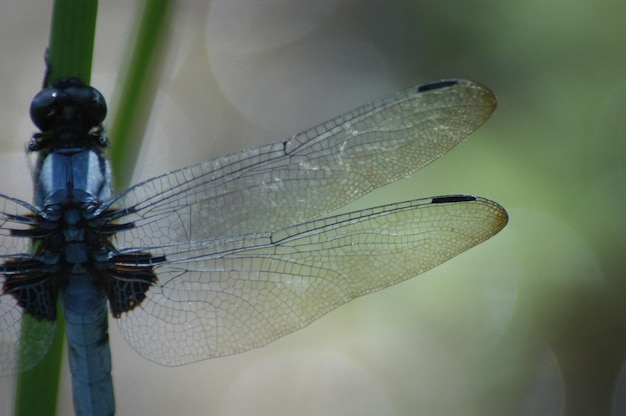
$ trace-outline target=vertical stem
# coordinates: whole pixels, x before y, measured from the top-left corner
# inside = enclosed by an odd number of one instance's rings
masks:
[[[90,79],[98,0],[55,0],[51,25],[50,40],[47,59],[49,67],[47,82],[64,77],[77,77],[87,83]],[[64,336],[64,322],[61,308],[57,306],[59,312],[54,340],[48,353],[37,366],[19,376],[17,385],[15,415],[20,416],[45,415],[54,415],[56,412],[61,360]],[[22,322],[22,334],[35,331],[34,319],[25,315]],[[22,335],[22,339],[28,339],[28,336]]]
[[[147,0],[141,12],[138,16],[138,28],[133,44],[129,44],[127,66],[122,73],[122,81],[119,86],[119,94],[113,106],[115,110],[109,120],[109,134],[112,142],[111,151],[111,159],[114,176],[114,189],[124,189],[129,185],[139,152],[150,113],[155,96],[170,32],[168,28],[169,19],[176,0]]]
[[[128,54],[130,58],[124,79],[120,86],[121,93],[111,125],[111,136],[114,142],[111,158],[116,178],[123,178],[122,183],[128,183],[139,149],[156,89],[155,85],[159,78],[163,55],[159,53],[168,49],[164,45],[169,40],[167,26],[175,0],[146,0],[134,44],[129,46]],[[55,0],[53,12],[47,61],[49,65],[46,84],[59,78],[76,77],[89,85],[90,79],[98,1],[94,0]],[[61,357],[64,337],[64,322],[61,309],[58,306],[58,319],[55,340],[46,357],[34,368],[20,375],[18,382],[15,416],[54,415],[56,410]],[[30,316],[23,316],[23,331],[32,331],[32,322]]]

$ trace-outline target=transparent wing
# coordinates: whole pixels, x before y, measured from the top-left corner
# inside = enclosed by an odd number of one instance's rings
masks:
[[[22,310],[17,304],[14,298],[7,294],[0,292],[0,375],[14,374],[31,368],[43,358],[50,346],[55,327],[53,322],[37,321],[22,314]],[[30,242],[28,238],[16,236],[15,231],[25,230],[35,224],[35,218],[38,212],[36,208],[25,202],[0,194],[0,265],[6,260],[12,258],[29,258],[29,246]],[[22,332],[22,319],[30,319],[28,332]],[[4,286],[5,275],[0,274],[0,287]]]
[[[492,113],[496,105],[494,94],[483,86],[464,80],[453,80],[429,84],[399,92],[385,99],[366,105],[283,141],[229,155],[148,180],[118,195],[110,204],[127,208],[126,221],[134,223],[136,227],[118,237],[118,247],[155,246],[222,236],[272,231],[311,220],[333,209],[343,206],[374,189],[410,175],[445,153],[484,122]]]
[[[416,200],[373,208],[305,223],[274,232],[205,240],[149,249],[154,255],[165,255],[169,261],[156,268],[160,286],[151,288],[141,306],[118,320],[122,334],[134,349],[148,359],[163,365],[180,365],[209,358],[233,354],[264,345],[275,339],[301,328],[333,309],[359,296],[384,288],[422,273],[491,237],[504,227],[507,221],[507,214],[501,206],[486,199],[464,196],[451,196]]]

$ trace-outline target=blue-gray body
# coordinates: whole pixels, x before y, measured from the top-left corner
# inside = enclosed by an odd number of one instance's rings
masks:
[[[58,243],[62,249],[59,253],[60,258],[50,259],[62,268],[63,281],[60,296],[66,323],[66,331],[75,411],[77,415],[113,415],[115,410],[111,371],[111,360],[108,336],[107,309],[107,299],[93,268],[94,260],[94,241],[86,241],[94,235],[89,226],[94,210],[111,197],[111,177],[109,164],[98,146],[86,148],[60,148],[40,157],[36,173],[35,202],[52,223],[62,231],[63,241]]]

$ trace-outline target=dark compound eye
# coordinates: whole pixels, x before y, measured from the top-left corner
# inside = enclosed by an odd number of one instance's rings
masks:
[[[99,125],[104,120],[107,110],[106,103],[101,93],[93,87],[87,86],[77,79],[61,79],[53,83],[51,87],[40,91],[31,101],[30,113],[33,123],[42,131],[52,130],[60,124],[75,123],[84,130],[88,130]]]

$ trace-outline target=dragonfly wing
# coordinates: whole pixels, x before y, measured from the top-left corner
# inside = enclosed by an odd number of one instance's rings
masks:
[[[39,223],[37,218],[40,212],[37,208],[28,203],[15,198],[0,194],[0,260],[15,257],[15,253],[29,256],[30,244],[30,239],[26,237],[15,234],[26,230]]]
[[[135,228],[118,236],[119,246],[150,245],[155,246],[225,236],[276,230],[311,220],[360,197],[374,189],[410,175],[445,153],[484,122],[494,110],[496,102],[493,92],[478,84],[463,79],[430,84],[406,90],[359,108],[299,134],[287,140],[239,152],[160,176],[137,185],[118,195],[110,204],[125,208],[128,215],[123,220],[135,224]]]
[[[149,360],[165,365],[175,366],[209,358],[233,354],[261,346],[307,325],[331,310],[357,297],[389,286],[420,274],[491,237],[504,227],[507,221],[507,214],[501,206],[486,199],[464,196],[454,196],[423,199],[373,208],[309,222],[275,232],[214,239],[151,249],[154,255],[165,255],[168,261],[155,269],[159,279],[159,286],[152,287],[140,307],[121,317],[118,321],[122,334],[132,347]]]
[[[55,328],[55,323],[47,321],[38,321],[22,313],[22,309],[11,295],[2,291],[0,295],[0,375],[15,374],[33,367],[47,352],[51,343]],[[2,263],[10,259],[21,258],[30,258],[29,250],[30,239],[24,236],[18,236],[19,232],[26,230],[36,223],[37,209],[23,201],[0,194],[0,284],[3,289],[7,274],[2,274],[7,271]],[[28,332],[23,330],[22,323],[24,319],[29,319]]]
[[[49,349],[55,332],[56,322],[46,321],[39,321],[23,313],[21,308],[17,305],[13,298],[6,296],[0,296],[0,375],[16,374],[32,368],[45,356]],[[29,320],[28,329],[21,328],[24,320]]]

